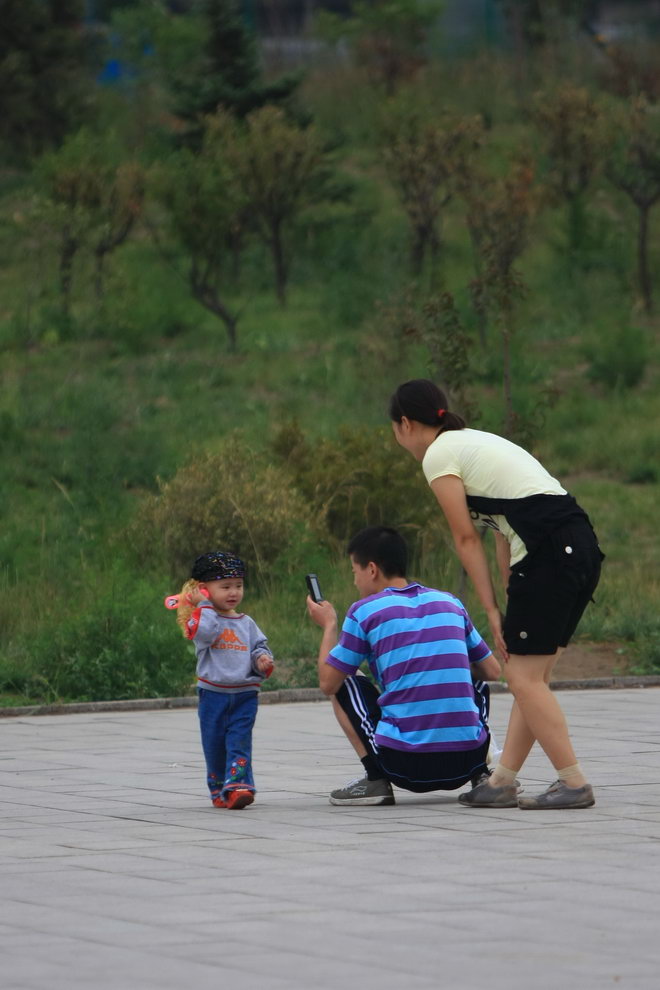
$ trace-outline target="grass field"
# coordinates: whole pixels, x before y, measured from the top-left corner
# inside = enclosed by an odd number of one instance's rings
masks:
[[[451,291],[472,341],[470,391],[481,429],[503,430],[501,339],[493,323],[481,339],[468,288],[473,272],[470,244],[457,200],[446,208],[442,269],[410,280],[406,221],[384,175],[373,139],[374,96],[361,90],[349,115],[345,81],[308,80],[306,94],[317,121],[342,146],[341,165],[356,181],[353,199],[323,221],[294,231],[293,277],[286,309],[275,302],[268,254],[256,245],[247,252],[240,277],[229,285],[229,301],[240,313],[238,350],[230,354],[222,324],[190,298],[182,251],[163,264],[144,224],[112,259],[103,304],[93,297],[91,257],[82,250],[76,266],[72,317],[65,321],[57,307],[57,245],[30,226],[28,208],[33,189],[31,177],[6,173],[0,188],[0,430],[3,526],[0,532],[0,702],[172,694],[189,688],[195,660],[161,603],[187,576],[164,551],[173,533],[139,523],[164,486],[207,456],[220,456],[229,440],[254,466],[254,486],[242,475],[241,497],[257,518],[263,472],[272,467],[279,503],[264,510],[275,531],[280,508],[293,536],[250,580],[244,606],[265,629],[282,664],[268,687],[313,685],[317,637],[304,615],[304,572],[316,569],[327,595],[342,609],[353,599],[348,567],[341,551],[347,527],[386,517],[414,538],[414,577],[462,593],[458,562],[416,464],[388,438],[387,398],[399,381],[434,374],[426,346],[402,332],[401,300],[419,305],[439,290]],[[601,184],[590,203],[593,237],[585,263],[569,271],[563,245],[565,215],[559,205],[540,212],[519,263],[526,293],[516,307],[513,347],[514,402],[528,428],[533,451],[588,510],[607,556],[597,607],[589,609],[578,634],[587,639],[625,644],[638,671],[660,670],[660,543],[656,532],[660,475],[660,349],[657,319],[640,314],[633,285],[634,214]],[[192,498],[189,519],[183,502],[172,521],[179,547],[189,529],[191,561],[221,529],[219,518],[200,531],[200,511]],[[493,93],[501,149],[514,147],[523,127],[505,92]],[[295,425],[308,446],[305,465],[283,455],[277,437]],[[474,81],[466,71],[456,99],[458,109],[475,112]],[[228,499],[238,482],[227,460],[212,486]],[[657,217],[652,219],[651,248],[654,267],[659,253]],[[485,623],[470,591],[464,591],[477,625]],[[262,518],[266,542],[273,535]]]

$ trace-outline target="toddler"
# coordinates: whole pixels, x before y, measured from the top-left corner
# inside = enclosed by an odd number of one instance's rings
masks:
[[[213,551],[199,556],[194,563],[189,581],[184,586],[179,596],[168,597],[164,603],[170,608],[178,608],[177,619],[185,636],[193,642],[196,650],[200,730],[207,771],[207,781],[213,805],[219,808],[242,809],[254,802],[255,789],[251,759],[253,727],[257,713],[258,695],[262,681],[272,673],[274,662],[264,634],[249,616],[236,610],[243,599],[245,568],[243,561],[231,553]]]

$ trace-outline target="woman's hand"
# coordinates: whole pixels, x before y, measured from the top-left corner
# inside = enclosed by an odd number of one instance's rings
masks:
[[[502,629],[502,618],[499,608],[495,607],[487,611],[487,616],[491,633],[491,637],[494,647],[494,651],[499,659],[505,663],[508,661],[509,655],[503,636]]]

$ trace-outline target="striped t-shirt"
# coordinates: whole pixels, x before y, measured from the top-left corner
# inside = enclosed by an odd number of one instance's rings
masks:
[[[424,752],[470,750],[484,743],[487,735],[475,702],[470,665],[486,658],[491,652],[474,627],[462,603],[452,595],[413,583],[403,588],[388,588],[350,606],[337,644],[325,661],[348,675],[353,675],[365,660],[382,692],[379,699],[382,715],[375,734],[375,744],[400,750]]]

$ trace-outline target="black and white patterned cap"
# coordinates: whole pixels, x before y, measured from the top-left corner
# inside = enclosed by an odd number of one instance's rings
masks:
[[[245,564],[241,559],[232,553],[220,551],[212,551],[199,556],[194,562],[191,573],[192,578],[201,582],[245,577]]]

